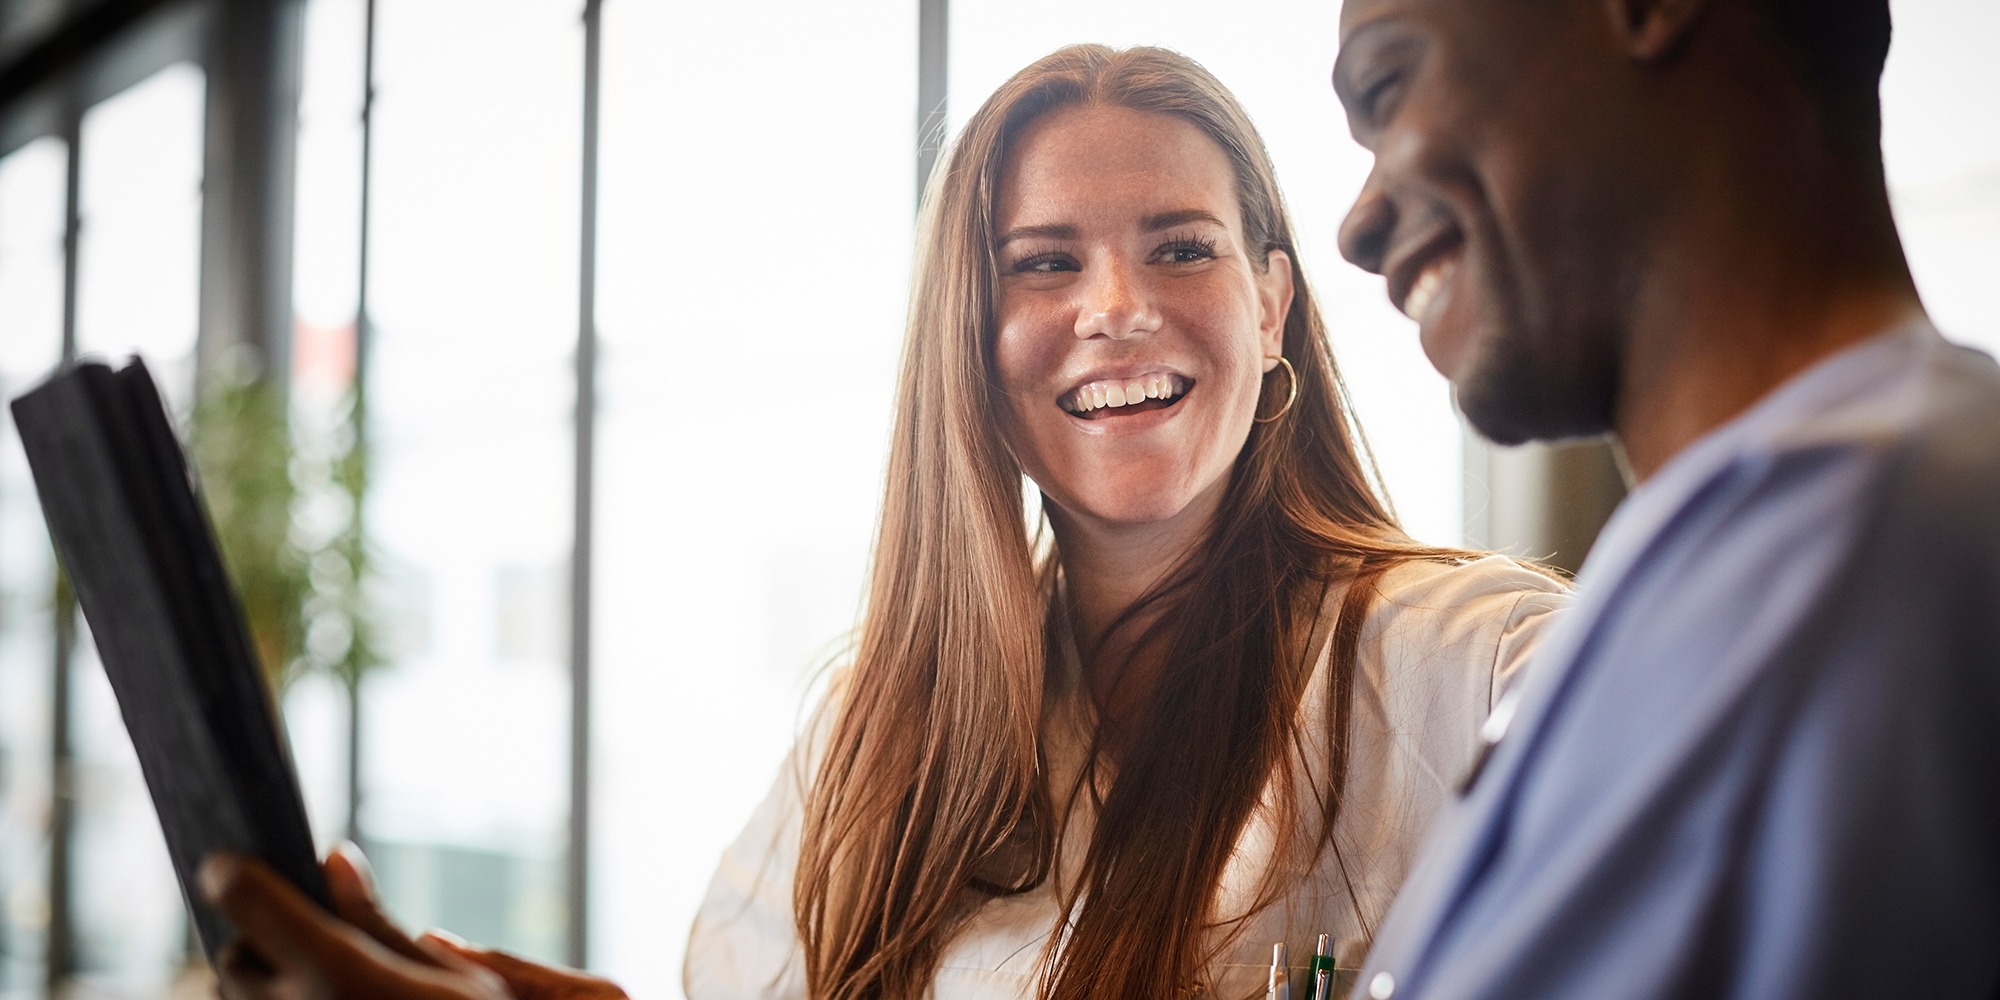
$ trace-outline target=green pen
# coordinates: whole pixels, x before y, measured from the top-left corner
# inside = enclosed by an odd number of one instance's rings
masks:
[[[1309,967],[1307,1000],[1332,1000],[1333,979],[1335,968],[1332,937],[1322,932],[1318,937],[1316,948]]]

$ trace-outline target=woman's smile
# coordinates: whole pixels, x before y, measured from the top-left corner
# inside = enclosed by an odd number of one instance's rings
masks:
[[[1061,396],[1057,405],[1073,416],[1086,421],[1117,419],[1170,408],[1183,400],[1194,385],[1193,380],[1173,372],[1150,371],[1136,376],[1094,376]]]

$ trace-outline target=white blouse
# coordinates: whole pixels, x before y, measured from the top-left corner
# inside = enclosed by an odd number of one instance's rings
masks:
[[[1344,804],[1333,826],[1345,874],[1330,848],[1307,864],[1279,857],[1273,825],[1281,789],[1273,782],[1240,836],[1219,888],[1211,975],[1221,998],[1262,997],[1274,942],[1287,943],[1295,997],[1306,996],[1302,970],[1321,931],[1334,936],[1337,966],[1351,976],[1361,967],[1370,934],[1408,872],[1423,832],[1475,761],[1481,745],[1477,730],[1568,594],[1558,582],[1496,555],[1463,564],[1411,561],[1383,575],[1360,636]],[[684,965],[684,987],[690,1000],[805,997],[804,980],[792,910],[792,892],[806,790],[817,761],[816,737],[794,748],[767,797],[721,859],[693,926]],[[1058,872],[1032,892],[984,901],[944,950],[931,995],[938,1000],[1012,1000],[1035,997],[1044,951],[1066,921],[1057,886],[1074,886],[1095,820],[1086,794],[1067,817]],[[1315,801],[1326,790],[1328,650],[1323,648],[1302,703],[1301,806]],[[1081,710],[1047,720],[1043,739],[1053,789],[1070,788],[1088,745],[1089,719]],[[1276,899],[1249,913],[1275,865],[1285,865]],[[1335,593],[1322,614],[1337,614],[1341,595]]]

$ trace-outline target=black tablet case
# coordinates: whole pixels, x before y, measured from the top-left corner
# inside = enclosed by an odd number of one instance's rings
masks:
[[[171,859],[209,959],[235,938],[234,928],[203,900],[194,880],[199,864],[210,852],[227,849],[262,859],[324,907],[328,898],[281,726],[203,507],[158,392],[143,363],[136,359],[119,372],[96,362],[78,363],[11,404],[55,548],[90,625],[160,819]]]

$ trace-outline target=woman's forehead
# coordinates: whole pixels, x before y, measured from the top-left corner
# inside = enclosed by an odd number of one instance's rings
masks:
[[[1025,128],[1012,144],[1001,173],[996,215],[1001,228],[1132,223],[1170,213],[1201,209],[1211,213],[1233,228],[1239,224],[1234,171],[1223,148],[1196,125],[1178,116],[1093,104],[1063,108],[1045,115]]]

